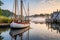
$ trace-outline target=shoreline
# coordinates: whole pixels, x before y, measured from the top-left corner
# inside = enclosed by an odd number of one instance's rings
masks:
[[[0,23],[0,28],[5,28],[10,27],[10,23]]]

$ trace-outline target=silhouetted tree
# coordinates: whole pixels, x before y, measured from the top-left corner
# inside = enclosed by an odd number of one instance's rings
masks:
[[[0,15],[2,15],[2,12],[1,7],[4,3],[0,0]]]
[[[5,4],[0,0],[0,6],[2,6],[2,4]]]
[[[2,14],[3,16],[7,16],[8,17],[13,15],[13,12],[11,12],[8,10],[2,10]]]

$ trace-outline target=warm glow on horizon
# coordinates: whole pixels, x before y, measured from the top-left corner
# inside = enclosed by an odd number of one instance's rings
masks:
[[[26,0],[25,2],[28,2],[29,1],[30,5],[30,12],[31,16],[33,14],[37,14],[44,13],[42,14],[49,13],[47,14],[53,13],[51,12],[58,10],[56,9],[60,10],[60,0]],[[3,4],[2,9],[7,9],[11,11],[12,11],[13,3],[13,1],[11,0],[1,0],[4,2],[4,6]],[[7,6],[8,6],[8,7],[7,8]]]

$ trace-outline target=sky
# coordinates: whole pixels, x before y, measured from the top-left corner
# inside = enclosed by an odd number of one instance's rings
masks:
[[[60,0],[24,0],[24,1],[27,6],[28,1],[30,5],[29,6],[30,10],[30,14],[33,15],[34,14],[38,14],[43,13],[44,14],[48,14],[53,13],[51,12],[58,10],[56,9],[60,10]],[[4,4],[2,7],[2,9],[6,9],[12,11],[13,11],[13,6],[14,0],[1,0]]]

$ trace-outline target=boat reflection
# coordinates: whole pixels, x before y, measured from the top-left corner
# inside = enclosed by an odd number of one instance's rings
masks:
[[[12,29],[10,30],[10,34],[11,38],[14,38],[12,39],[17,40],[17,36],[19,36],[20,40],[23,40],[23,33],[27,31],[28,31],[28,34],[29,34],[29,31],[30,27],[26,27],[28,28],[20,29]],[[29,38],[27,39],[29,40]],[[29,36],[29,35],[28,35],[28,36]]]
[[[46,24],[48,25],[48,30],[50,27],[52,32],[52,28],[54,30],[57,30],[57,33],[60,33],[60,24],[54,23],[50,23]]]

